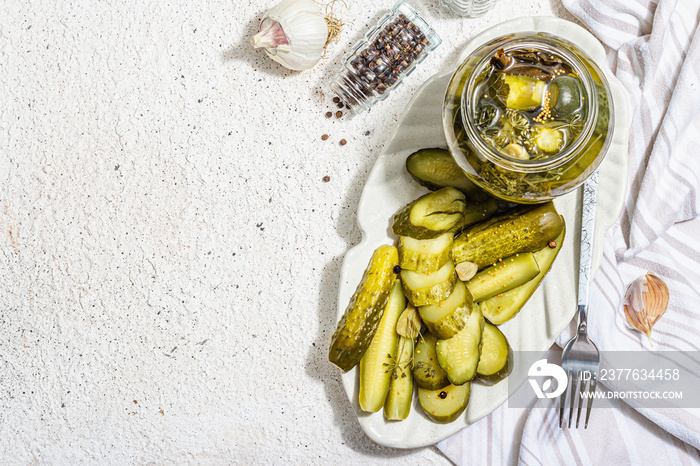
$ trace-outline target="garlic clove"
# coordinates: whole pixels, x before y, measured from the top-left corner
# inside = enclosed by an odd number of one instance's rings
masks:
[[[263,47],[269,49],[273,49],[281,45],[288,45],[289,41],[282,28],[281,24],[269,18],[265,18],[260,25],[260,32],[251,38],[251,43],[254,48],[258,48]]]
[[[414,306],[409,303],[397,322],[396,329],[397,334],[405,338],[415,338],[419,335],[422,323],[417,310]]]
[[[651,273],[647,273],[630,284],[626,291],[624,305],[624,310],[629,324],[634,328],[646,334],[652,347],[651,336],[653,326],[661,317],[665,312],[667,308],[669,300],[669,292],[668,288],[662,279]]]
[[[469,280],[475,276],[478,270],[478,265],[474,263],[470,262],[461,262],[455,266],[455,270],[458,276],[461,281],[465,281]]]

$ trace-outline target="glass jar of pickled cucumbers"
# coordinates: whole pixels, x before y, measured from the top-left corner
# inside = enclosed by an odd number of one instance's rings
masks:
[[[447,143],[452,156],[471,181],[499,198],[517,203],[539,203],[567,193],[579,186],[601,163],[611,143],[614,119],[610,87],[601,70],[589,56],[575,45],[561,38],[546,33],[518,33],[501,37],[478,48],[459,66],[448,85],[443,108],[443,124]]]

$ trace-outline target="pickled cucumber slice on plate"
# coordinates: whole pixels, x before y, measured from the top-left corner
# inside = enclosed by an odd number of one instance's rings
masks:
[[[469,262],[476,263],[479,269],[492,265],[500,259],[519,253],[536,251],[543,248],[560,234],[564,226],[564,220],[556,211],[553,203],[549,202],[535,207],[525,206],[520,206],[505,213],[471,226],[455,237],[452,248],[453,259],[454,263]]]
[[[480,302],[521,285],[536,277],[540,271],[538,264],[532,253],[520,253],[500,260],[495,264],[484,269],[466,282],[467,287],[472,294],[474,302]]]
[[[455,232],[463,222],[463,217],[466,210],[466,199],[462,192],[454,188],[446,187],[422,196],[395,214],[392,229],[397,236],[406,236],[417,239],[431,239],[448,232]]]
[[[399,265],[404,269],[426,274],[434,272],[440,269],[447,262],[451,259],[451,248],[453,240],[453,233],[446,233],[432,239],[419,240],[404,236],[400,237],[398,249],[399,253]]]
[[[475,305],[463,330],[450,339],[438,340],[436,344],[437,359],[440,366],[447,375],[450,382],[455,385],[460,385],[468,382],[475,377],[480,355],[482,340],[482,333],[484,325],[484,320],[480,307]]]
[[[418,397],[420,405],[427,416],[432,420],[439,423],[450,423],[457,419],[465,410],[469,402],[470,390],[470,383],[466,383],[458,386],[452,384],[437,390],[418,389]]]
[[[488,385],[496,384],[506,378],[512,370],[513,366],[513,353],[504,334],[495,326],[486,321],[482,335],[482,346],[477,371],[478,380]]]
[[[400,337],[396,358],[396,363],[391,373],[391,378],[388,392],[384,406],[384,416],[389,420],[403,420],[407,418],[410,412],[413,396],[413,377],[411,368],[414,355],[414,338]]]
[[[370,344],[378,325],[397,277],[394,268],[398,266],[398,251],[394,246],[384,245],[375,250],[362,279],[348,305],[332,337],[329,352],[329,361],[344,371],[348,371],[360,362]]]
[[[415,382],[418,387],[431,390],[442,388],[450,384],[446,374],[439,365],[437,359],[436,346],[437,338],[428,332],[418,337],[415,348],[414,357],[413,375]]]
[[[565,229],[563,229],[559,236],[554,241],[553,248],[547,247],[533,253],[540,269],[539,274],[534,278],[526,283],[501,294],[493,297],[481,302],[480,306],[485,318],[495,325],[501,324],[513,318],[522,308],[535,291],[551,267],[562,246],[565,236]]]
[[[406,302],[399,279],[396,277],[394,286],[374,336],[359,365],[360,376],[359,397],[359,403],[362,410],[366,412],[378,412],[383,406],[386,399],[395,362],[399,336],[396,332],[396,325],[399,317],[406,307]]]
[[[428,274],[423,274],[408,270],[401,270],[401,279],[403,284],[404,292],[408,300],[416,307],[438,303],[448,297],[457,278],[455,270],[452,261],[448,261],[438,271]]]
[[[451,156],[448,150],[437,148],[421,149],[409,155],[406,160],[406,166],[407,170],[412,177],[421,184],[432,190],[436,190],[445,187],[452,187],[458,189],[467,195],[477,190],[476,186],[468,180],[466,176]]]
[[[472,310],[473,302],[471,294],[463,282],[457,279],[449,297],[440,303],[420,307],[419,312],[422,320],[433,336],[442,339],[447,339],[452,337],[463,329]]]

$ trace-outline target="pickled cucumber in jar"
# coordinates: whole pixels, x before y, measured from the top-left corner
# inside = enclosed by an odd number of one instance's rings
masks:
[[[569,64],[556,54],[532,49],[519,49],[506,51],[499,49],[477,78],[474,95],[473,117],[480,135],[485,142],[504,156],[520,161],[539,160],[553,157],[567,149],[582,131],[587,115],[588,108],[585,98],[584,84]]]

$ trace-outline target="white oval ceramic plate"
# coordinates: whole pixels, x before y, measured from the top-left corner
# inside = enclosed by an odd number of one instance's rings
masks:
[[[363,235],[361,243],[346,253],[341,271],[338,305],[338,321],[343,314],[351,295],[355,290],[374,250],[381,244],[395,244],[396,238],[391,231],[391,223],[394,212],[428,191],[413,180],[405,170],[405,159],[411,153],[421,148],[446,146],[441,122],[441,110],[446,88],[454,67],[434,76],[422,86],[407,107],[401,121],[376,161],[364,188],[358,207],[357,220]],[[550,272],[534,295],[515,318],[500,326],[515,351],[547,351],[575,314],[578,267],[581,189],[556,199],[556,208],[566,219],[567,231],[565,243]],[[511,380],[489,387],[474,382],[467,412],[450,424],[436,424],[424,416],[415,396],[410,416],[402,422],[386,422],[382,412],[367,414],[360,409],[358,401],[359,377],[355,369],[342,376],[343,385],[366,434],[377,443],[395,448],[415,448],[439,442],[490,413],[508,399],[508,383],[519,387],[525,380]],[[594,240],[593,265],[597,270],[602,254],[602,238],[604,233],[619,217],[626,188],[627,145],[629,121],[626,92],[614,77],[606,73],[612,88],[615,113],[615,128],[610,150],[600,167],[600,181]],[[603,67],[605,56],[602,46],[592,35],[574,23],[552,17],[528,17],[505,22],[481,33],[468,44],[456,63],[460,62],[480,44],[504,34],[522,31],[549,32],[576,43]]]

